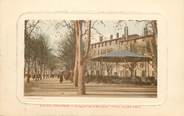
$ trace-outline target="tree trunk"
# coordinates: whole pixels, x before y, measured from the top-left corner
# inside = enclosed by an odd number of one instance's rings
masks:
[[[43,68],[43,79],[45,79],[46,66],[46,63]]]
[[[77,87],[78,85],[78,64],[76,59],[75,64],[74,71],[73,80],[74,86]]]
[[[78,86],[79,84],[78,89],[78,94],[81,95],[85,95],[85,78],[84,73],[85,65],[82,63],[81,62],[79,66],[79,69],[78,78],[79,76],[78,81]]]
[[[35,72],[35,78],[37,74],[37,59],[35,57],[34,66],[34,70],[35,68],[34,74]]]
[[[78,61],[77,61],[78,54],[77,54],[77,49],[75,50],[76,53],[75,53],[75,66],[74,66],[73,83],[76,88],[78,86]],[[76,48],[77,48],[77,42],[76,42]],[[76,40],[77,41],[77,40]]]
[[[151,23],[153,30],[154,38],[151,42],[152,47],[151,45],[153,57],[153,67],[155,71],[155,76],[157,76],[157,41],[158,33],[157,28],[157,24],[156,20],[152,21]]]
[[[28,59],[28,65],[27,63],[28,68],[27,77],[27,83],[31,82],[30,81],[31,76],[30,71],[30,59]]]
[[[80,95],[84,95],[85,93],[85,86],[84,77],[83,73],[84,69],[81,57],[81,42],[82,32],[81,25],[82,27],[81,22],[82,21],[76,20],[75,22],[75,26],[76,42],[76,61],[74,62],[77,62],[77,67],[76,67],[78,71],[78,94]]]
[[[26,61],[26,58],[24,62],[24,75],[26,75],[26,71],[27,71],[27,61]],[[24,76],[24,77],[26,77]]]

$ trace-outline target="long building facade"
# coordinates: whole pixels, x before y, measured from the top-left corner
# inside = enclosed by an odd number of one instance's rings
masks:
[[[143,78],[149,77],[153,77],[156,78],[156,74],[157,70],[156,61],[155,55],[157,54],[157,41],[153,34],[152,33],[148,33],[147,29],[144,29],[144,35],[141,36],[136,34],[130,35],[128,33],[128,27],[124,27],[124,34],[120,37],[118,32],[115,38],[113,38],[113,35],[110,35],[110,39],[104,40],[103,41],[103,37],[99,37],[99,42],[98,42],[91,44],[91,50],[90,52],[91,58],[98,57],[104,55],[113,51],[121,51],[125,50],[138,54],[151,57],[154,60],[152,60],[148,62],[137,62],[133,64],[134,63],[126,62],[112,62],[94,61],[90,61],[90,62],[87,68],[88,70],[88,74],[91,75],[95,75],[100,76],[98,75],[106,76],[110,76],[127,77],[131,77],[133,71],[133,76],[137,76]]]

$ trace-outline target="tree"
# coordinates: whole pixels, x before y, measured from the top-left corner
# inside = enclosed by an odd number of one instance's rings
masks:
[[[78,85],[78,70],[77,59],[76,55],[77,51],[76,46],[76,33],[75,24],[75,20],[65,21],[67,20],[63,20],[59,22],[55,25],[56,29],[62,28],[66,28],[68,33],[64,39],[64,40],[59,43],[58,48],[58,52],[59,58],[62,63],[63,65],[64,63],[64,65],[68,70],[68,67],[72,68],[73,66],[72,76],[73,74],[73,83],[76,88]],[[68,65],[72,64],[71,67]],[[73,62],[73,61],[74,59],[74,63],[71,62]],[[74,64],[74,67],[73,65]]]
[[[26,20],[25,23],[25,65],[24,72],[26,76],[27,74],[27,82],[29,82],[31,77],[38,77],[39,75],[39,79],[42,79],[43,76],[43,79],[46,75],[47,70],[49,70],[51,73],[56,67],[56,56],[53,54],[51,49],[50,48],[47,39],[48,41],[48,37],[46,35],[42,34],[39,33],[37,29],[38,29],[38,27],[39,21],[35,20]],[[26,70],[27,68],[27,72]]]
[[[73,72],[73,81],[76,88],[78,85],[78,94],[82,95],[85,94],[85,74],[86,66],[89,60],[89,55],[91,40],[91,29],[94,29],[98,34],[99,32],[94,28],[94,24],[98,21],[94,21],[93,25],[92,23],[91,25],[91,20],[75,20],[71,21],[63,21],[57,25],[65,26],[69,29],[68,30],[74,33],[75,43],[74,47],[75,49],[75,60]],[[65,45],[65,49],[61,48],[60,51],[70,51],[66,49],[68,47],[66,46]],[[68,54],[68,52],[64,53],[67,54]]]
[[[77,77],[78,77],[78,94],[80,95],[84,95],[85,93],[85,70],[88,59],[89,50],[90,50],[91,34],[91,20],[87,21],[77,20],[76,19],[74,27],[75,26],[74,30],[75,28],[76,42],[76,52],[75,57],[76,55],[75,63],[74,78]],[[82,28],[85,24],[87,27],[86,31],[84,31],[84,33],[88,33],[87,34],[85,39],[87,39],[87,43],[86,48],[83,53],[82,51],[81,53],[82,41]],[[85,44],[84,45],[85,47]]]
[[[35,28],[38,28],[39,19],[38,21],[35,21],[25,20],[24,30],[25,44],[25,63],[24,70],[24,74],[27,75],[27,82],[29,83],[31,77],[30,70],[31,72],[30,67],[30,63],[31,65],[33,51],[34,51],[32,46],[33,44],[32,45],[33,41],[32,39],[33,37],[33,31],[37,29]],[[26,66],[27,68],[27,74],[26,74],[25,70],[26,72]]]
[[[91,30],[95,31],[98,34],[102,35],[95,27],[94,25],[99,22],[100,23],[106,25],[102,22],[104,21],[95,21],[94,20],[93,25],[91,20],[76,20],[74,23],[74,27],[76,38],[76,52],[75,57],[76,55],[75,63],[74,78],[77,77],[78,83],[78,94],[80,95],[84,95],[86,93],[85,90],[85,75],[87,63],[88,63],[90,58],[89,51],[90,53],[91,37]],[[84,49],[81,49],[82,48]]]
[[[78,91],[80,95],[85,94],[84,78],[82,72],[83,74],[83,70],[81,58],[81,46],[82,30],[82,22],[80,20],[76,20],[74,24],[75,28],[73,29],[75,29],[76,43],[76,52],[75,56],[76,56],[75,62],[75,66],[76,70],[74,71],[78,70],[78,72],[74,72],[74,79],[76,75],[78,78],[78,83],[79,81],[78,86],[79,84],[78,90],[80,91]]]
[[[73,70],[74,66],[75,58],[75,39],[74,32],[68,32],[62,40],[61,38],[61,42],[60,40],[58,44],[58,49],[57,54],[59,58],[59,59],[62,63],[62,64],[65,68],[65,69],[69,70]]]

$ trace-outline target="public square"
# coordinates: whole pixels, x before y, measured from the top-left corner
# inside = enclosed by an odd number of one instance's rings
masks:
[[[85,96],[90,97],[133,97],[137,98],[140,97],[144,97],[155,98],[157,95],[157,90],[156,86],[152,85],[153,86],[148,85],[144,85],[126,84],[113,84],[95,83],[87,83],[86,86],[86,95],[83,96],[87,97]],[[78,93],[77,95],[77,90],[71,82],[70,80],[65,80],[61,83],[60,83],[58,78],[48,78],[50,79],[46,79],[35,81],[30,81],[30,83],[25,83],[25,96],[51,96],[55,97],[70,96],[79,96]],[[81,96],[79,97],[82,97],[82,94]]]

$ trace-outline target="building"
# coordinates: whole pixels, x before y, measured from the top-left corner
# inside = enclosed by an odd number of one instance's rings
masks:
[[[121,36],[119,36],[119,33],[117,33],[115,38],[113,38],[113,35],[110,35],[110,39],[104,41],[102,36],[100,37],[99,38],[99,42],[98,42],[91,44],[91,49],[90,54],[92,59],[93,58],[98,57],[111,52],[114,51],[121,51],[126,50],[139,54],[151,57],[152,58],[156,56],[154,56],[157,51],[156,44],[156,40],[153,34],[148,32],[146,28],[144,30],[144,35],[142,36],[136,34],[130,35],[128,33],[128,29],[127,25],[124,29],[124,34]],[[128,77],[132,76],[130,67],[131,63],[119,62],[115,63],[103,62],[99,62],[91,61],[88,66],[88,73],[91,75],[101,75],[110,76],[110,75],[122,77]],[[154,61],[150,61],[149,63],[143,62],[137,62],[134,68],[134,70],[133,72],[135,76],[144,77],[157,77],[155,76],[156,72],[156,67],[153,65],[155,64]]]

